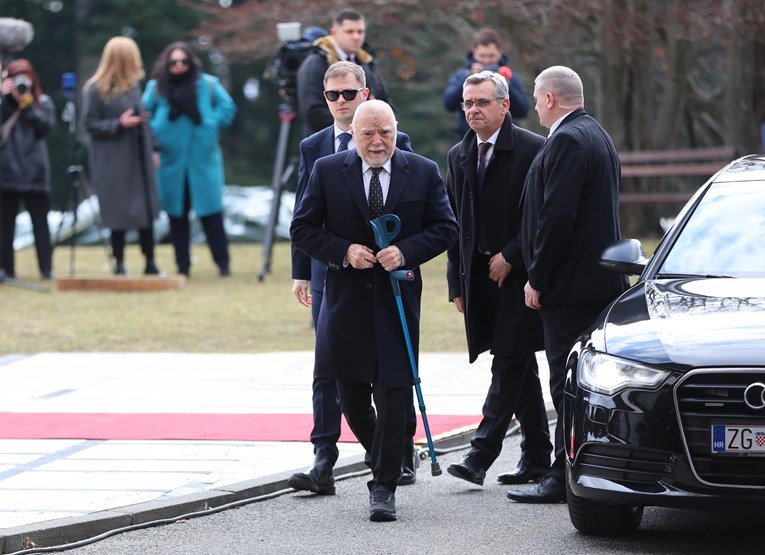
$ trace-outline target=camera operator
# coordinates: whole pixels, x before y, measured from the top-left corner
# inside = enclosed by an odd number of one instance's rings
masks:
[[[5,77],[2,81],[2,102],[0,110],[0,264],[8,277],[15,277],[13,241],[15,233],[15,221],[22,201],[30,214],[32,223],[39,268],[43,279],[52,279],[52,249],[47,217],[50,206],[50,174],[47,147],[45,138],[52,130],[56,121],[55,107],[51,99],[43,94],[38,77],[31,63],[24,59],[17,59],[8,65]]]
[[[474,35],[471,52],[467,56],[464,66],[452,74],[443,94],[444,107],[451,112],[457,112],[457,128],[458,142],[462,140],[469,128],[463,111],[460,106],[464,81],[470,75],[487,70],[500,73],[506,78],[508,83],[510,107],[509,112],[514,120],[523,119],[529,112],[529,103],[521,79],[511,70],[509,58],[502,51],[500,34],[489,28],[481,28]]]

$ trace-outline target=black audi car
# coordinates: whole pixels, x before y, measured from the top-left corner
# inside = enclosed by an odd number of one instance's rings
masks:
[[[634,529],[641,523],[644,505],[695,509],[720,508],[728,504],[765,510],[765,156],[747,156],[726,166],[701,187],[676,218],[649,261],[644,258],[640,243],[633,239],[616,242],[603,253],[601,264],[615,271],[640,276],[635,285],[613,302],[572,349],[569,359],[563,412],[567,459],[568,504],[571,521],[581,533],[616,534]]]

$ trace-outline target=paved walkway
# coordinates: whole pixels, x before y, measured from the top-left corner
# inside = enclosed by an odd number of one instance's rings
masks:
[[[311,464],[313,457],[311,444],[303,441],[63,439],[0,439],[0,554],[20,551],[25,541],[40,545],[59,545],[97,535],[108,530],[164,518],[175,518],[186,513],[283,490],[290,474]],[[57,429],[68,426],[76,416],[89,415],[93,425],[118,418],[163,414],[215,416],[257,415],[264,423],[295,414],[310,423],[310,373],[313,355],[309,351],[253,355],[145,353],[45,353],[32,356],[0,358],[0,417],[6,429],[1,438],[29,437],[26,420],[42,422],[51,428],[38,428],[36,437],[55,437]],[[422,353],[419,361],[423,392],[428,416],[469,415],[477,422],[490,378],[490,357],[484,354],[473,366],[467,364],[467,355]],[[342,442],[337,473],[363,469],[363,450],[357,443]],[[438,445],[465,441],[470,429],[449,430],[437,437]],[[550,406],[546,365],[539,352],[541,379]]]

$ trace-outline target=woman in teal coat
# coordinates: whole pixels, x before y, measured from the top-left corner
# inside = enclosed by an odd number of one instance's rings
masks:
[[[224,176],[222,155],[218,141],[218,129],[231,123],[236,111],[234,102],[216,77],[203,73],[200,60],[186,43],[176,42],[167,46],[157,59],[152,75],[154,79],[149,82],[143,95],[143,103],[150,114],[149,122],[154,135],[159,155],[159,165],[157,176],[161,207],[169,215],[172,239],[179,273],[189,276],[190,266],[189,244],[190,240],[189,212],[192,208],[202,224],[212,256],[222,276],[230,275],[228,243],[223,224],[223,194]]]

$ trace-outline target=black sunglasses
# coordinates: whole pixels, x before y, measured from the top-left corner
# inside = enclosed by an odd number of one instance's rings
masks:
[[[187,66],[189,65],[189,61],[188,57],[183,59],[179,59],[171,60],[168,62],[168,66],[172,67],[173,66]]]
[[[329,102],[334,102],[338,100],[341,94],[346,101],[351,101],[355,99],[358,93],[363,91],[365,89],[363,87],[358,89],[347,89],[342,91],[330,90],[325,90],[324,95]]]

